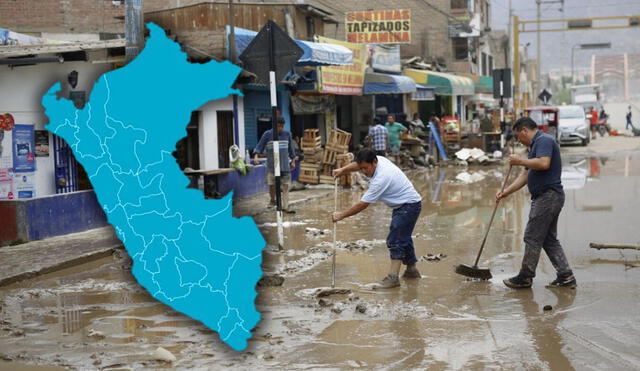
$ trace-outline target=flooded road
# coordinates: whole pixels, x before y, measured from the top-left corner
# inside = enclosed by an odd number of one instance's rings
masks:
[[[283,286],[259,287],[257,303],[263,317],[246,352],[234,353],[202,325],[153,300],[133,281],[127,256],[110,257],[0,289],[0,370],[36,365],[82,369],[186,368],[207,369],[316,369],[374,368],[397,369],[608,369],[640,369],[640,311],[640,250],[590,250],[588,243],[640,244],[640,152],[592,157],[573,153],[563,156],[563,179],[567,199],[560,218],[558,234],[579,283],[576,290],[544,288],[556,275],[543,253],[532,290],[513,291],[501,282],[518,271],[523,252],[522,236],[530,204],[524,189],[501,203],[481,261],[495,276],[490,282],[473,282],[453,273],[454,265],[473,263],[494,205],[494,197],[507,170],[502,167],[453,168],[413,171],[409,175],[423,198],[423,210],[413,235],[421,280],[403,280],[401,288],[374,292],[363,287],[386,276],[389,262],[385,241],[392,212],[386,206],[374,204],[362,213],[338,223],[337,286],[352,289],[352,293],[319,299],[312,296],[313,289],[331,285],[332,222],[333,198],[305,203],[294,216],[287,216],[285,251],[276,252],[275,216],[265,212],[257,220],[270,247],[264,253],[264,272],[285,277]],[[344,209],[358,200],[362,191],[340,191],[339,208]],[[156,360],[154,353],[159,346],[169,351],[178,359],[171,364]]]

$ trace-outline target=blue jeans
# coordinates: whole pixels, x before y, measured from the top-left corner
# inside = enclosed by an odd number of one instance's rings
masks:
[[[396,260],[401,260],[404,265],[416,264],[417,260],[412,239],[412,233],[421,211],[421,201],[418,202],[405,204],[393,210],[389,234],[387,238],[387,246],[389,250],[391,259]]]

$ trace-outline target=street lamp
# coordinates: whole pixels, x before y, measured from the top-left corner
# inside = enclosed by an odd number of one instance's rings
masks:
[[[576,48],[583,49],[607,49],[611,48],[611,43],[609,42],[607,43],[599,43],[579,44],[573,45],[571,51],[571,69],[572,85],[576,84],[575,83],[574,76],[574,51]]]

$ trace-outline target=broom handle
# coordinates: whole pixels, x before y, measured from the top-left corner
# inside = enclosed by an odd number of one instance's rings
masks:
[[[499,205],[499,200],[497,200],[495,205],[493,211],[490,221],[485,233],[481,246],[476,259],[475,262],[474,267],[477,267],[479,260],[486,242],[489,232],[495,216],[497,209]],[[502,185],[501,192],[503,192],[505,188],[512,170],[512,165],[510,165],[506,176]]]
[[[332,283],[331,287],[334,288],[336,279],[336,240],[337,228],[337,224],[335,221],[333,224],[333,243],[332,266]],[[338,183],[338,178],[335,178],[334,189],[334,212],[337,212],[337,205]]]

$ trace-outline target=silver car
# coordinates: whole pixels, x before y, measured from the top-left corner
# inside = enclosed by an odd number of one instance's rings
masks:
[[[582,107],[577,105],[559,106],[559,119],[558,128],[559,132],[558,139],[560,144],[566,144],[577,143],[586,146],[590,141],[590,136],[589,123]]]

